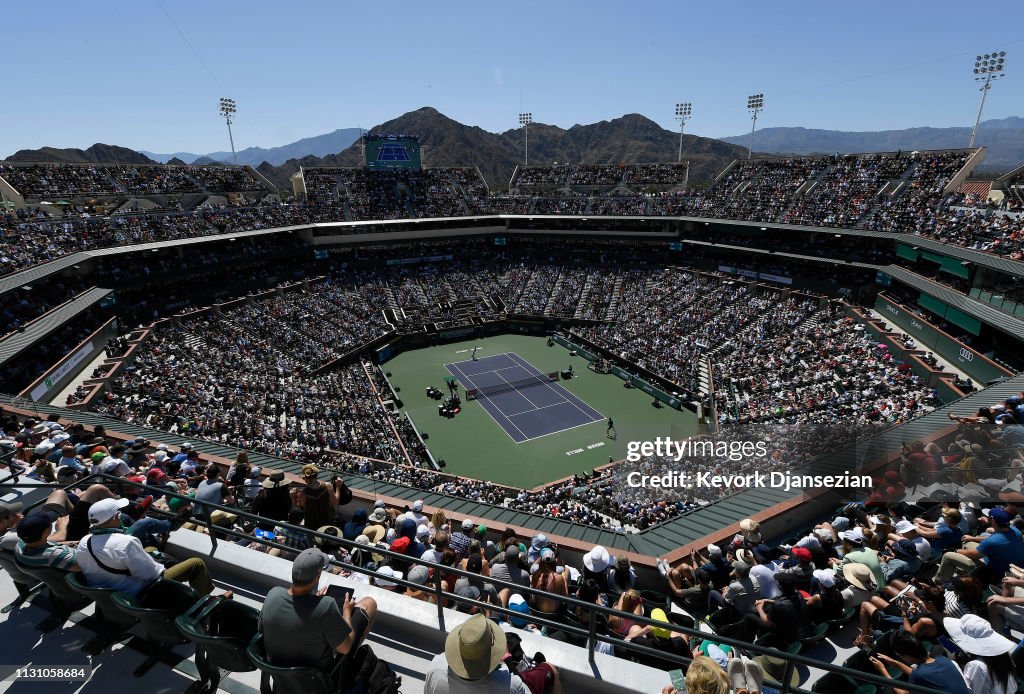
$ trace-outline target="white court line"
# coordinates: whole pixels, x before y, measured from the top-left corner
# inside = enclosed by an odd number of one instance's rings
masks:
[[[603,419],[603,414],[600,419],[595,419],[592,414],[580,407],[571,399],[565,397],[564,395],[554,388],[552,383],[548,382],[544,382],[543,385],[553,391],[561,397],[563,402],[567,402],[589,418],[591,422],[600,421]],[[515,361],[517,360],[513,358],[519,355],[507,353],[503,353]],[[571,393],[563,388],[562,390],[567,393]],[[592,411],[596,412],[598,411],[594,410]]]
[[[523,394],[523,392],[516,388],[513,388],[513,390],[524,398],[528,402],[533,406],[534,410],[541,409],[543,408],[539,407]],[[511,382],[506,379],[500,373],[496,374],[507,384],[511,386]],[[528,374],[532,376],[534,374]],[[564,398],[561,399],[564,401]],[[493,373],[497,373],[496,371]]]
[[[563,401],[546,406],[536,407],[533,409],[515,413],[514,414],[504,415],[507,417],[512,417],[545,409],[552,407],[556,407],[565,404],[564,399]]]
[[[591,419],[591,421],[576,425],[560,430],[544,434],[533,438],[523,442],[523,443],[556,434],[571,430],[577,428],[590,425],[596,423],[601,422],[602,420]],[[558,403],[563,405],[564,403]]]
[[[517,445],[530,439],[509,417],[499,406],[488,398],[488,402],[503,416],[507,419],[509,424],[517,430],[522,436],[526,437],[524,441],[516,441],[509,431],[507,430],[487,408],[483,408],[492,419],[499,427],[502,431],[506,433],[513,442]],[[445,364],[445,367],[451,372],[453,369],[461,374],[461,378],[472,383],[472,379],[466,376],[456,364]]]

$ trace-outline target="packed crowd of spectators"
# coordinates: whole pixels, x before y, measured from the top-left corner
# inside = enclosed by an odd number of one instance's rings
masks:
[[[270,204],[254,207],[203,207],[193,211],[119,214],[107,216],[68,216],[57,218],[39,215],[0,214],[0,274],[7,274],[75,252],[120,245],[175,240],[337,220],[337,216],[324,209],[290,205]]]
[[[735,349],[716,361],[716,372],[728,375],[728,383],[721,385],[718,392],[720,417],[726,420],[759,421],[784,417],[802,424],[842,421],[865,427],[877,422],[891,427],[922,414],[935,404],[931,389],[890,353],[887,345],[878,342],[844,312],[841,305],[816,313],[814,321],[805,321],[809,314],[794,308],[772,312],[771,320],[743,340],[734,340]]]
[[[626,166],[626,185],[634,187],[639,186],[681,186],[687,182],[689,163],[683,162],[681,163],[646,164],[633,164]]]
[[[41,164],[21,165],[10,163],[0,163],[0,175],[27,200],[46,200],[55,204],[65,198],[79,198],[100,196],[151,195],[163,195],[189,193],[271,192],[270,187],[249,168],[219,165],[181,166],[113,164],[107,165],[79,164]]]
[[[627,361],[649,370],[693,393],[700,389],[700,365],[714,347],[724,344],[734,335],[742,331],[749,322],[768,312],[758,299],[759,292],[750,290],[750,285],[716,276],[666,269],[659,272],[652,270],[646,283],[647,291],[621,303],[615,323],[579,328],[579,334]],[[770,292],[769,296],[776,302],[781,297]]]
[[[570,170],[568,184],[572,186],[597,186],[604,187],[617,185],[622,182],[626,167],[619,165],[575,165]]]
[[[801,197],[780,219],[783,223],[831,227],[847,227],[855,225],[869,209],[878,193],[887,182],[900,176],[906,169],[906,162],[897,155],[845,156],[832,164],[825,179]]]
[[[739,162],[719,181],[705,190],[624,194],[620,186],[607,185],[613,195],[554,192],[569,181],[605,182],[621,173],[625,185],[675,184],[685,165],[580,166],[530,167],[522,170],[518,180],[528,193],[544,191],[544,195],[488,196],[486,186],[475,169],[428,169],[421,171],[375,171],[347,168],[316,168],[305,170],[307,203],[251,205],[262,184],[247,167],[195,167],[50,165],[23,167],[3,166],[44,187],[38,189],[75,198],[79,190],[97,185],[91,172],[108,171],[121,176],[117,187],[142,195],[186,191],[192,180],[210,192],[240,191],[247,194],[232,199],[235,206],[188,211],[161,209],[147,213],[87,215],[70,208],[65,216],[55,219],[46,209],[1,211],[0,269],[10,272],[72,252],[111,245],[177,239],[318,222],[363,221],[490,214],[629,216],[685,215],[845,227],[864,226],[873,230],[913,233],[1016,258],[1021,254],[1021,218],[984,207],[963,208],[963,195],[944,196],[942,191],[966,160],[968,153],[956,152],[755,160]]]
[[[114,397],[94,405],[95,410],[129,422],[295,460],[318,460],[328,449],[398,461],[404,458],[388,414],[374,395],[366,373],[359,362],[312,378],[303,374],[305,363],[278,346],[274,339],[263,340],[231,321],[219,321],[200,316],[176,326],[161,326],[137,352],[133,362],[112,384]]]
[[[747,658],[743,651],[717,643],[718,635],[810,656],[834,650],[814,646],[836,629],[860,630],[845,667],[908,683],[956,694],[1013,691],[1024,619],[1024,548],[1019,511],[1024,462],[1024,397],[1017,395],[968,415],[955,416],[957,431],[934,441],[907,442],[899,459],[873,474],[873,492],[864,502],[846,505],[823,522],[796,529],[784,543],[766,536],[757,520],[743,519],[732,539],[715,542],[672,563],[658,559],[659,578],[639,573],[628,558],[594,545],[577,560],[542,534],[518,536],[512,528],[491,528],[470,518],[454,519],[417,501],[399,510],[378,500],[371,510],[350,507],[351,492],[322,466],[305,464],[300,483],[287,484],[281,475],[264,477],[242,452],[226,474],[185,445],[178,453],[142,440],[113,444],[101,430],[5,417],[0,447],[20,451],[17,465],[31,477],[72,485],[85,474],[101,471],[194,497],[191,502],[96,485],[52,493],[42,511],[23,518],[19,509],[4,507],[0,523],[15,536],[2,547],[21,566],[81,571],[91,585],[115,585],[130,592],[142,588],[84,556],[83,547],[91,533],[101,558],[119,563],[98,538],[113,531],[120,543],[162,547],[169,533],[180,528],[199,530],[195,517],[244,535],[236,543],[294,561],[292,594],[298,596],[325,571],[430,603],[432,570],[411,564],[417,558],[476,574],[465,578],[444,571],[433,577],[445,591],[483,605],[448,603],[448,607],[483,615],[460,629],[482,628],[492,644],[506,639],[509,626],[582,646],[586,639],[568,628],[589,625],[589,611],[560,601],[568,596],[620,612],[596,620],[596,632],[611,639],[596,649],[665,670],[683,668],[689,692],[755,691],[784,679],[785,661],[766,657]],[[634,512],[639,527],[696,507],[702,500],[693,494],[646,509],[646,499],[624,499],[615,492],[614,468],[570,479],[543,498],[418,470],[406,470],[415,486],[496,503],[500,493],[530,512],[550,506],[572,519],[614,511],[613,500]],[[752,423],[735,432],[742,440],[769,440],[770,448],[805,460],[837,433],[828,426],[783,426]],[[192,559],[156,569],[155,576],[186,582],[201,595],[216,590],[205,563]],[[447,666],[461,669],[460,631],[456,629],[427,677],[426,692],[443,692]],[[361,639],[371,630],[377,603],[364,599],[341,611]],[[393,478],[395,468],[348,457],[337,470]],[[264,519],[256,524],[223,510],[204,515],[203,501],[250,509]],[[688,666],[653,655],[627,652],[625,641],[693,661]],[[316,541],[302,530],[337,535],[354,545]],[[267,594],[264,623],[272,626],[278,595]],[[780,469],[777,459],[749,461],[761,471]],[[702,621],[701,638],[676,631],[677,626],[692,628]],[[55,615],[39,628],[56,629],[67,615]],[[744,469],[712,460],[717,473]],[[486,682],[492,677],[485,667],[468,679]],[[629,615],[651,618],[656,626],[636,625]],[[20,597],[11,610],[30,595],[28,586],[17,583]],[[527,680],[541,658],[517,671]],[[556,668],[541,668],[543,678],[557,678]],[[646,460],[641,467],[657,473],[658,461]],[[496,581],[522,585],[521,593]],[[537,614],[555,624],[534,624]]]
[[[117,194],[118,188],[107,168],[88,164],[40,164],[20,166],[2,162],[0,166],[0,175],[16,190],[28,199],[44,200],[55,203],[66,197],[76,197]]]

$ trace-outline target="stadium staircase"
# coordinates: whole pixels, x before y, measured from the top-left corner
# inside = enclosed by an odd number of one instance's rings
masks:
[[[604,318],[607,320],[614,320],[617,314],[617,309],[623,289],[624,279],[620,274],[616,279]]]
[[[795,191],[786,207],[776,219],[775,221],[779,221],[786,220],[789,215],[802,199],[812,192],[832,171],[835,167],[835,164],[830,164],[817,172],[817,174],[807,180]]]
[[[543,315],[549,315],[549,312],[553,309],[555,301],[563,281],[564,276],[564,272],[560,272],[560,273],[548,296],[547,302],[543,311]]]
[[[451,184],[449,187],[454,196],[458,199],[461,208],[466,216],[470,216],[473,215],[467,200],[468,196],[462,185],[456,182]]]
[[[183,340],[184,344],[193,351],[200,354],[209,352],[209,345],[202,337],[192,332],[188,332]]]
[[[854,226],[860,228],[864,228],[884,202],[893,199],[903,192],[907,186],[914,172],[915,168],[911,163],[899,178],[890,180],[886,182],[874,197],[874,201],[872,205],[868,207]]]
[[[591,290],[593,286],[594,274],[590,272],[581,290],[573,317],[577,319],[581,318]]]

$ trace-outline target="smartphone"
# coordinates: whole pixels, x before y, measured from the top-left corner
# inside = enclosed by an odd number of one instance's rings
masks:
[[[687,691],[685,681],[685,677],[683,672],[680,668],[669,672],[670,681],[672,686],[679,694],[683,694]]]
[[[334,598],[340,607],[344,604],[347,596],[353,595],[354,589],[333,583],[328,585],[326,595]]]

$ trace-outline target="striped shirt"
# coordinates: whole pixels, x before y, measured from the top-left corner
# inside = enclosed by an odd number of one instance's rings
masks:
[[[20,541],[15,549],[16,562],[30,568],[53,568],[65,571],[70,571],[77,565],[76,552],[69,547],[48,541],[45,545],[38,547],[28,547],[24,541]]]

